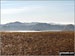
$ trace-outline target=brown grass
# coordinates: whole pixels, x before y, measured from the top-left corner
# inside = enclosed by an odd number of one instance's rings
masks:
[[[1,54],[4,55],[28,55],[26,54],[31,55],[55,55],[59,54],[60,51],[68,51],[66,52],[70,51],[74,51],[74,31],[53,31],[51,32],[1,32]]]

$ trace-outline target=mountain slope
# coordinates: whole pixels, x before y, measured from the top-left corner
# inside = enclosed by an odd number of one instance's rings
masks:
[[[0,25],[0,31],[3,30],[74,30],[74,25],[70,24],[71,25],[61,25],[57,24],[59,25],[56,24],[52,25],[54,24],[42,23],[37,22],[27,23],[15,22],[11,22],[13,23],[9,23],[2,25]]]

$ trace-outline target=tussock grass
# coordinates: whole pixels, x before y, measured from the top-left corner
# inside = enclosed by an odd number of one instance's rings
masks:
[[[48,31],[46,32],[0,32],[1,34],[1,44],[2,42],[1,47],[1,54],[4,55],[29,55],[27,54],[32,55],[58,55],[60,51],[68,51],[66,52],[71,51],[73,52],[74,50],[74,31]]]

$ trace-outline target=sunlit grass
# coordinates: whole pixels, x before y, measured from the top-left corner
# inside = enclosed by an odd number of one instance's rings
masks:
[[[46,32],[1,32],[1,40],[2,44],[1,47],[2,45],[1,52],[2,50],[1,54],[3,54],[8,55],[6,54],[10,55],[8,54],[15,55],[20,55],[18,54],[23,55],[31,54],[36,55],[54,55],[59,54],[60,51],[68,51],[66,52],[71,51],[73,52],[74,50],[74,31],[48,31]]]

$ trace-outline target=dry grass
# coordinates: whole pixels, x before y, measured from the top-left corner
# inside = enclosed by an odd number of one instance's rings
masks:
[[[26,33],[22,32],[1,32],[1,54],[4,55],[28,55],[26,54],[31,55],[55,55],[59,54],[59,51],[74,51],[74,31],[54,31],[52,32],[24,32]]]

